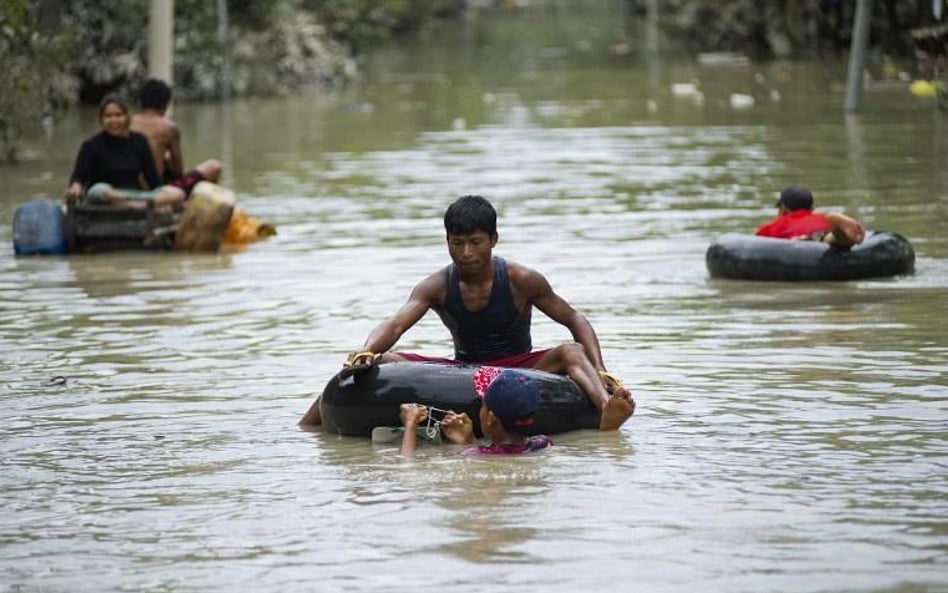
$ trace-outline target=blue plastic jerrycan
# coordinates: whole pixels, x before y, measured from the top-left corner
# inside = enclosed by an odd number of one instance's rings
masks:
[[[15,210],[13,224],[14,250],[16,255],[64,255],[67,251],[65,225],[65,217],[61,205],[51,200],[43,198],[36,198],[22,204]]]

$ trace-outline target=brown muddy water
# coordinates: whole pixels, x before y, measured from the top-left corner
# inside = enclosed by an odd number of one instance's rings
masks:
[[[10,223],[16,206],[36,193],[60,195],[80,139],[97,129],[91,110],[76,110],[30,144],[32,158],[20,166],[0,168],[0,303],[0,457],[0,591],[401,591],[418,588],[461,591],[901,592],[948,591],[948,238],[948,116],[896,84],[871,89],[858,116],[843,115],[844,64],[836,63],[699,64],[695,58],[646,55],[617,44],[615,2],[596,11],[547,10],[541,26],[529,12],[485,16],[372,58],[358,83],[341,92],[176,107],[188,161],[221,155],[243,207],[278,224],[278,236],[241,252],[212,255],[124,254],[59,258],[14,258]],[[639,401],[638,413],[617,433],[581,432],[559,436],[551,453],[526,459],[462,459],[429,447],[407,462],[390,446],[296,429],[296,422],[341,363],[375,325],[402,304],[413,284],[448,260],[439,216],[451,199],[476,192],[494,201],[500,214],[498,254],[536,268],[597,327],[608,368],[624,378]],[[792,284],[710,280],[704,266],[704,249],[721,232],[749,231],[772,216],[774,195],[791,181],[811,186],[821,207],[854,214],[870,228],[898,231],[913,241],[918,257],[913,276],[839,283]],[[402,348],[446,354],[450,343],[436,316],[428,316],[401,340]],[[565,331],[538,313],[533,340],[544,347],[569,339]],[[671,92],[673,84],[698,81],[704,101]],[[44,385],[61,374],[66,385]]]

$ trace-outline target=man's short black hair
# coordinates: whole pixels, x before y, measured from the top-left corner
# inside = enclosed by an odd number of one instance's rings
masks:
[[[497,215],[495,209],[489,201],[478,195],[466,195],[459,198],[449,206],[444,215],[444,224],[447,235],[465,235],[480,231],[484,231],[492,237],[496,235],[496,223]]]
[[[785,188],[781,193],[776,203],[777,206],[783,205],[788,211],[805,210],[813,210],[814,200],[812,194],[806,187],[792,185]]]
[[[140,106],[145,109],[165,110],[171,101],[172,93],[171,87],[163,81],[153,78],[146,81],[141,89],[139,97]]]

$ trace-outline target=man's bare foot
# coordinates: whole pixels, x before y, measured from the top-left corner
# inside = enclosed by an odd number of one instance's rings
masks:
[[[624,387],[617,387],[611,395],[603,408],[601,412],[600,429],[606,431],[617,430],[627,419],[633,415],[635,408],[635,403],[628,389]]]
[[[148,209],[149,205],[147,201],[139,200],[134,200],[128,199],[124,193],[118,190],[110,189],[105,192],[101,199],[108,204],[112,206],[119,207],[131,210],[142,211]]]
[[[128,199],[128,195],[124,192],[116,188],[112,187],[108,187],[103,191],[100,198],[113,203],[120,203],[125,201]]]

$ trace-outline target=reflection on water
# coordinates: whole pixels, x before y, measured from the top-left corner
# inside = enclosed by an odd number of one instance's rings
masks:
[[[832,64],[702,65],[670,56],[651,62],[606,52],[615,20],[612,8],[575,15],[559,4],[562,18],[543,32],[526,18],[472,20],[464,33],[444,31],[403,52],[389,51],[366,66],[366,80],[341,94],[237,101],[228,112],[210,104],[177,106],[188,160],[230,153],[228,178],[247,211],[278,224],[279,235],[237,254],[143,254],[19,259],[0,251],[0,376],[3,404],[0,443],[5,470],[0,478],[2,591],[229,590],[404,590],[406,582],[456,590],[626,591],[631,583],[661,591],[943,591],[948,529],[946,414],[948,243],[945,238],[948,156],[943,115],[894,91],[867,95],[862,114],[845,118]],[[599,332],[607,364],[634,390],[639,412],[618,434],[559,434],[552,453],[525,459],[470,459],[431,447],[409,460],[364,440],[298,431],[294,424],[349,352],[406,298],[414,283],[447,261],[440,216],[453,197],[474,191],[489,197],[501,212],[499,254],[544,271],[557,291],[586,313]],[[918,272],[911,277],[806,285],[709,280],[703,250],[719,232],[748,231],[773,215],[773,197],[789,181],[810,184],[821,208],[849,211],[873,228],[895,230],[913,240]],[[37,160],[1,172],[0,216],[9,221],[17,203],[36,192],[58,193],[81,137],[94,130],[94,118],[78,112],[62,123]],[[450,349],[445,329],[430,315],[404,337],[400,346],[441,355]],[[562,328],[539,315],[533,341],[543,346],[569,339]],[[696,79],[704,91],[703,105],[670,94],[671,83]],[[753,109],[733,110],[726,99],[731,91],[756,95]]]

